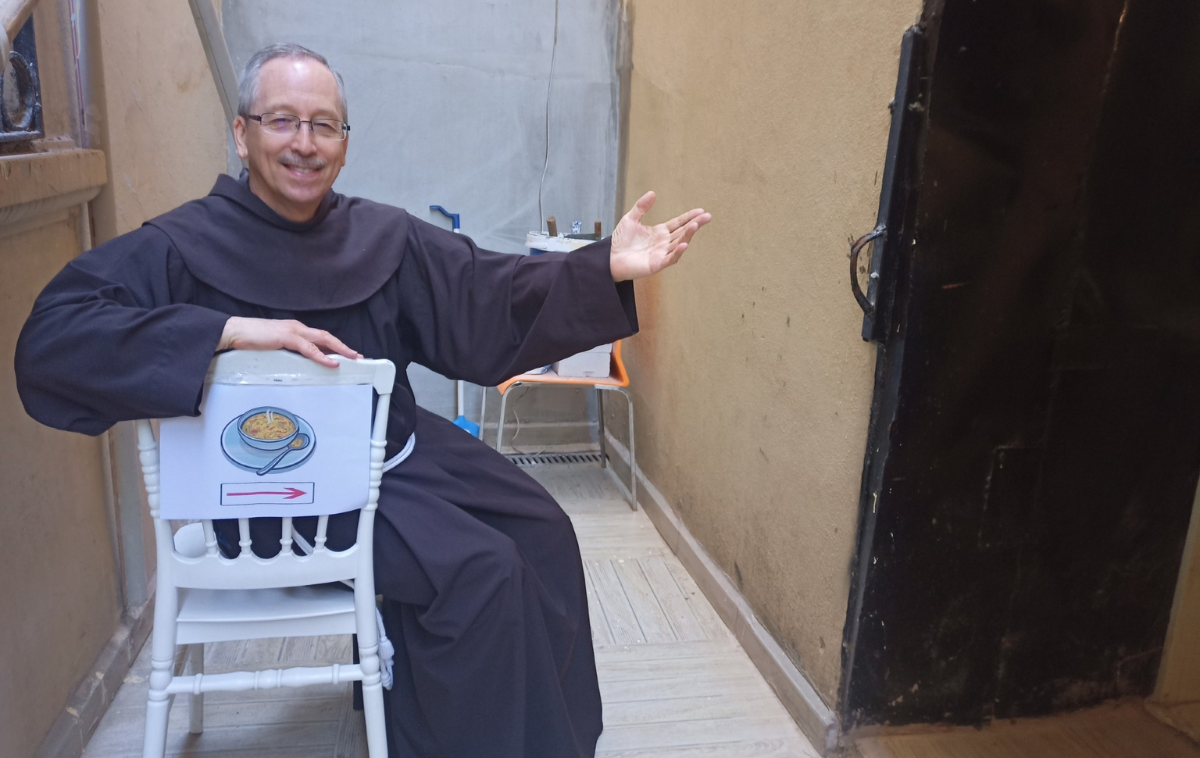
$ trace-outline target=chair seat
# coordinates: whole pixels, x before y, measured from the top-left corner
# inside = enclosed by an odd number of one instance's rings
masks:
[[[320,586],[254,590],[214,590],[183,588],[179,590],[178,644],[266,638],[281,636],[307,636],[349,634],[355,633],[354,594],[339,586]]]
[[[277,636],[305,636],[296,631],[299,622],[314,635],[354,633],[354,594],[342,586],[294,587],[251,590],[215,590],[184,588],[179,589],[179,644],[265,638]],[[203,524],[190,522],[177,530],[173,539],[177,552],[188,557],[201,557],[205,551]]]

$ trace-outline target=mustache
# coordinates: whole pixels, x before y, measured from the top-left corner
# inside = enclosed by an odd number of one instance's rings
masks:
[[[284,153],[278,157],[277,162],[299,168],[317,170],[323,169],[328,162],[317,157],[308,158],[292,153]]]

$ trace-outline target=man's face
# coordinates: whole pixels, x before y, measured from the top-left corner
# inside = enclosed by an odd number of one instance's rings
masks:
[[[345,163],[348,141],[316,137],[306,122],[295,134],[274,134],[264,131],[259,123],[239,116],[233,124],[238,156],[248,161],[250,189],[278,214],[292,221],[306,221],[311,219]],[[345,119],[340,109],[336,83],[332,73],[318,61],[306,58],[275,58],[264,64],[259,73],[258,97],[252,115],[275,113],[294,115],[305,121],[315,118]]]

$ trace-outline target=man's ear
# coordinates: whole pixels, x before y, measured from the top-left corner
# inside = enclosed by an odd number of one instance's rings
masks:
[[[341,166],[345,167],[348,153],[348,148],[350,135],[347,133],[345,140],[343,142],[343,152],[341,160]]]
[[[244,161],[248,159],[249,151],[246,141],[247,133],[247,123],[244,117],[240,115],[235,118],[233,125],[233,134],[237,153],[240,159]]]

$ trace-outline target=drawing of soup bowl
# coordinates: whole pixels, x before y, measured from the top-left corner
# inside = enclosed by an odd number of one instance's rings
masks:
[[[238,418],[237,423],[239,434],[243,443],[252,448],[268,451],[281,450],[291,445],[299,430],[299,424],[296,416],[277,407],[265,406],[251,409]]]

